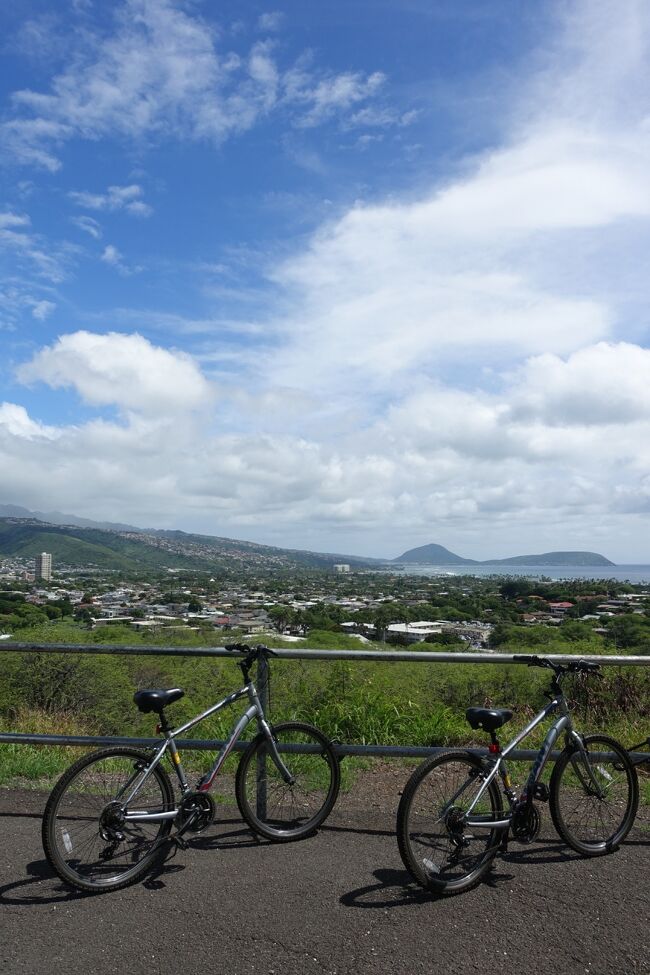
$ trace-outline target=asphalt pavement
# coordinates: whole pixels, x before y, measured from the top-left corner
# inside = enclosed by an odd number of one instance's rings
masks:
[[[618,853],[599,859],[582,859],[557,840],[546,811],[541,839],[530,846],[511,845],[509,854],[499,857],[488,881],[466,895],[436,900],[413,884],[401,861],[396,844],[392,811],[337,808],[316,836],[286,846],[256,841],[232,808],[220,809],[220,820],[165,862],[155,875],[123,891],[96,896],[77,893],[63,885],[50,871],[40,845],[40,818],[45,798],[37,793],[0,793],[0,972],[15,975],[96,973],[100,975],[198,975],[202,973],[273,975],[329,975],[445,973],[588,975],[650,973],[650,833],[637,828]]]

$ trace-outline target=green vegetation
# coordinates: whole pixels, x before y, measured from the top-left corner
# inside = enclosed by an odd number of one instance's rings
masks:
[[[315,722],[330,736],[346,742],[428,745],[484,743],[465,723],[464,712],[469,705],[506,705],[515,707],[516,717],[509,729],[524,725],[540,704],[549,677],[543,672],[520,666],[281,660],[272,662],[272,719],[301,719]],[[121,734],[152,737],[156,720],[138,713],[131,700],[137,687],[182,686],[187,695],[169,710],[179,724],[230,691],[240,680],[234,662],[220,658],[182,658],[163,654],[150,656],[26,653],[0,649],[0,725],[13,731],[65,731],[82,734]],[[602,681],[575,678],[569,686],[578,724],[588,730],[605,729],[630,745],[650,734],[650,672],[644,668],[608,668]],[[39,643],[102,643],[151,646],[204,646],[218,642],[200,633],[164,632],[137,634],[125,626],[90,630],[72,620],[53,620],[21,629],[20,640]],[[575,653],[579,655],[619,651],[620,627],[614,627],[616,637],[598,636],[580,622],[568,621],[556,628],[504,626],[497,635],[499,648],[511,652]],[[70,750],[3,745],[0,749],[0,781],[38,779],[55,774],[70,761]],[[306,646],[327,649],[360,649],[359,641],[332,629],[311,630]],[[224,737],[235,717],[227,711],[194,730],[197,737]],[[648,621],[640,617],[631,636],[645,641]],[[191,764],[203,768],[211,762],[206,753],[194,753]],[[440,643],[419,644],[417,650],[440,650]],[[267,642],[275,646],[287,646],[278,635]]]

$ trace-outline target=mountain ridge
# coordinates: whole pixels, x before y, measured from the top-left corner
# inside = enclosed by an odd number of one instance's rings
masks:
[[[51,551],[57,562],[73,565],[97,565],[102,568],[121,569],[163,568],[172,569],[213,569],[234,567],[243,568],[274,568],[309,567],[326,570],[337,563],[346,563],[359,568],[377,568],[398,564],[466,566],[485,565],[532,565],[603,566],[616,564],[597,553],[559,551],[497,559],[477,560],[460,556],[441,545],[433,543],[408,550],[394,559],[381,559],[280,547],[218,536],[202,535],[167,529],[143,529],[121,523],[99,522],[57,512],[34,512],[18,505],[0,504],[0,555],[32,557],[42,551]],[[47,520],[48,516],[56,517],[56,521]]]

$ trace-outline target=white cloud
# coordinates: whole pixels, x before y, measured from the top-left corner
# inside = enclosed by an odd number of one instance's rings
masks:
[[[509,113],[510,124],[501,144],[463,162],[456,175],[417,198],[370,204],[360,203],[321,227],[304,248],[273,268],[269,276],[282,293],[281,311],[272,324],[284,341],[264,364],[265,374],[279,384],[319,390],[324,397],[349,398],[351,390],[393,397],[422,374],[443,378],[452,370],[475,383],[477,366],[515,367],[522,357],[546,353],[563,356],[599,341],[624,337],[621,276],[624,253],[626,273],[640,282],[635,300],[641,317],[647,304],[646,237],[650,229],[650,136],[646,100],[650,79],[650,8],[633,0],[620,4],[577,4],[569,6],[567,33],[546,60],[539,56],[536,78],[519,86]],[[617,43],[601,65],[603,23],[610,22]]]
[[[105,194],[94,194],[84,191],[70,191],[68,195],[77,205],[83,208],[100,211],[109,211],[122,210],[134,216],[147,217],[153,213],[153,209],[141,199],[143,192],[142,188],[136,184],[125,186],[109,186]]]
[[[80,229],[87,233],[96,240],[101,239],[102,235],[102,229],[99,223],[91,217],[86,216],[72,217],[71,222]]]
[[[386,80],[384,73],[376,72],[368,75],[358,72],[347,72],[316,80],[300,66],[285,74],[284,80],[284,99],[288,104],[306,105],[306,111],[299,116],[296,123],[304,128],[314,126],[342,110],[346,111],[361,102],[376,95]]]
[[[554,355],[546,354],[530,360],[522,369],[518,377],[519,387],[514,406],[514,414],[521,418],[536,417],[549,425],[563,427],[571,425],[592,426],[625,425],[640,420],[647,421],[650,417],[650,350],[627,343],[601,343],[578,350],[565,361]]]
[[[5,402],[0,405],[0,430],[13,437],[23,440],[45,439],[50,440],[55,440],[59,433],[52,427],[48,427],[30,418],[25,408],[15,404]]]
[[[67,255],[65,248],[55,248],[46,244],[42,237],[32,231],[30,218],[24,214],[18,214],[11,211],[0,212],[0,249],[8,252],[19,262],[25,262],[36,271],[38,276],[54,284],[61,282],[66,276]]]
[[[184,353],[173,352],[154,346],[139,334],[128,335],[116,333],[98,334],[82,331],[60,337],[54,345],[43,349],[28,363],[18,369],[18,378],[25,383],[43,382],[54,388],[73,387],[85,402],[94,405],[115,405],[121,410],[168,416],[205,407],[211,403],[213,394],[210,386],[190,357]]]
[[[278,31],[281,27],[284,20],[284,14],[278,10],[273,12],[267,12],[261,15],[258,19],[257,25],[259,30],[263,31],[272,32]]]
[[[283,69],[276,61],[270,41],[256,42],[248,52],[220,51],[218,32],[204,19],[189,14],[168,0],[127,0],[113,9],[115,28],[107,35],[89,33],[88,27],[69,38],[75,44],[62,71],[53,78],[48,93],[25,89],[14,93],[15,116],[0,126],[0,137],[15,160],[54,171],[59,168],[58,147],[71,138],[98,140],[110,136],[149,141],[175,137],[222,142],[235,134],[250,129],[260,118],[277,109],[298,111],[301,125],[313,126],[372,98],[384,80],[380,73],[331,73],[305,68],[304,58],[298,67]],[[260,17],[260,25],[269,30],[279,25],[279,14],[269,13]]]
[[[202,530],[312,547],[393,555],[409,545],[435,539],[476,558],[562,548],[601,548],[609,557],[645,559],[650,486],[650,353],[640,340],[648,325],[647,245],[650,211],[650,147],[647,108],[650,12],[644,4],[574,4],[562,41],[537,62],[536,78],[518,85],[517,99],[504,114],[505,137],[424,194],[354,207],[327,223],[299,250],[270,270],[280,298],[270,321],[244,322],[248,339],[229,352],[231,391],[220,389],[219,416],[211,415],[215,391],[194,359],[154,346],[140,335],[75,333],[38,352],[18,373],[20,380],[72,388],[92,407],[117,406],[119,422],[100,420],[56,430],[52,443],[23,407],[6,403],[0,414],[0,462],[16,498],[30,498],[37,469],[48,469],[52,504],[92,515],[184,527],[195,518]],[[289,76],[279,68],[274,48],[266,43],[213,68],[240,79],[217,100],[201,97],[211,86],[203,80],[184,124],[208,138],[233,131],[235,106],[241,128],[280,105],[306,126],[338,112],[362,125],[399,125],[396,115],[366,112],[364,101],[382,90],[379,75],[320,76],[303,61]],[[169,69],[152,105],[140,106],[142,64],[124,108],[124,131],[163,134],[189,90],[176,40],[179,77]],[[148,326],[200,337],[204,369],[223,361],[223,318],[207,313],[204,319],[163,316]],[[130,29],[127,24],[81,73],[82,91],[90,78],[117,78]],[[154,3],[137,6],[139,30],[154,38],[153,19],[185,15]],[[94,119],[90,115],[65,124],[98,138],[112,119],[108,110]],[[28,218],[8,212],[0,233],[30,236]],[[209,37],[196,74],[210,75],[215,38]],[[206,28],[195,18],[183,43],[206,38]],[[102,258],[118,270],[124,259],[111,243]],[[631,296],[622,273],[633,274],[639,290]],[[101,193],[97,212],[109,209],[108,193]]]
[[[142,267],[134,265],[132,266],[125,263],[123,255],[115,245],[107,244],[100,256],[100,260],[111,267],[115,268],[120,274],[126,277],[139,273],[143,270]]]
[[[40,321],[44,321],[56,308],[56,303],[46,300],[35,301],[32,307],[32,314],[34,318]]]

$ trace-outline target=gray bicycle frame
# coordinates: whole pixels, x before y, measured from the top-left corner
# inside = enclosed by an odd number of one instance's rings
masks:
[[[179,809],[154,812],[135,810],[129,811],[128,807],[168,750],[179,781],[182,795],[185,796],[191,789],[187,781],[175,741],[176,737],[183,734],[220,710],[247,696],[250,705],[234,726],[230,736],[221,748],[211,769],[203,778],[199,786],[199,791],[208,792],[229,754],[251,720],[257,719],[259,729],[265,736],[274,762],[287,783],[292,784],[294,779],[282,759],[261,705],[254,683],[250,681],[245,686],[234,692],[178,728],[164,731],[164,740],[125,800],[119,794],[117,797],[127,809],[125,819],[132,822],[147,821],[153,822],[173,819],[177,816]],[[133,783],[132,778],[121,791],[123,795]]]
[[[566,747],[573,745],[583,758],[592,786],[600,793],[600,788],[592,772],[581,737],[573,728],[570,714],[563,694],[559,692],[497,756],[489,773],[485,778],[464,817],[465,824],[471,828],[484,829],[506,828],[510,826],[512,818],[512,811],[504,819],[469,818],[477,803],[498,773],[502,778],[508,773],[504,761],[530,733],[549,716],[559,709],[560,715],[550,728],[540,748],[527,780],[523,796],[532,799],[536,785],[540,778],[558,736],[564,731],[566,736]],[[465,787],[465,784],[452,799],[450,805],[456,800]]]

